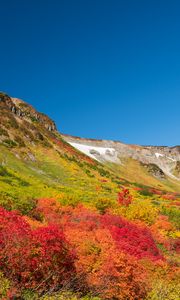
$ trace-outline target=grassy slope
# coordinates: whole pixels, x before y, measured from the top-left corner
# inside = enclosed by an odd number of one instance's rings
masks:
[[[124,159],[122,165],[109,164],[109,167],[117,174],[121,177],[132,183],[137,184],[148,186],[152,187],[171,192],[180,192],[180,182],[169,177],[167,177],[163,180],[159,180],[159,179],[151,175],[139,162],[139,161],[128,158],[129,159]]]
[[[76,197],[78,201],[87,202],[94,201],[101,197],[115,198],[117,190],[117,184],[113,183],[111,179],[107,179],[107,182],[103,182],[104,178],[100,173],[102,170],[105,172],[102,167],[97,167],[75,159],[75,157],[71,158],[63,155],[57,152],[52,149],[40,147],[34,147],[31,151],[35,157],[35,161],[24,159],[17,157],[18,149],[14,149],[13,152],[16,152],[16,155],[3,146],[1,146],[0,157],[0,164],[2,165],[0,175],[0,189],[3,205],[7,206],[10,205],[14,208],[20,208],[19,205],[27,205],[27,202],[31,203],[31,200],[42,197],[54,197],[60,199],[65,195],[63,198],[70,202],[73,197],[73,203]],[[109,176],[108,171],[107,174]]]
[[[36,199],[41,198],[47,198],[52,197],[58,199],[65,204],[75,204],[79,202],[85,203],[89,207],[93,206],[97,207],[105,205],[105,207],[115,207],[119,186],[128,186],[133,192],[135,197],[139,198],[139,192],[133,189],[140,185],[146,191],[149,187],[153,187],[171,192],[175,191],[172,187],[168,187],[169,182],[164,182],[160,184],[158,180],[146,174],[144,169],[136,161],[128,160],[125,166],[116,166],[110,165],[107,167],[95,162],[93,164],[85,160],[83,155],[78,157],[79,153],[75,156],[75,151],[72,156],[69,149],[64,150],[62,146],[63,141],[61,141],[61,145],[55,146],[57,148],[42,147],[41,145],[29,146],[25,153],[23,149],[17,148],[9,149],[4,146],[0,145],[0,197],[1,205],[8,209],[17,209],[26,214],[35,206]],[[148,194],[148,199],[152,198],[152,202],[159,202],[159,196]],[[34,158],[33,161],[26,156],[29,151]],[[160,199],[160,202],[162,203],[166,200]],[[67,147],[66,142],[64,147]]]

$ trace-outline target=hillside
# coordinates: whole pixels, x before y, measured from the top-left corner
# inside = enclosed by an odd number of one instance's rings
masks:
[[[127,145],[121,142],[87,139],[69,136],[58,132],[56,125],[48,116],[38,112],[29,104],[0,92],[0,218],[1,222],[0,240],[3,245],[0,249],[0,293],[1,299],[12,299],[16,296],[20,299],[118,299],[126,300],[147,299],[179,299],[179,290],[177,286],[179,255],[179,230],[180,168],[180,146],[171,147]],[[163,293],[167,298],[157,298]],[[24,252],[24,258],[17,255]]]
[[[114,141],[86,139],[64,135],[61,136],[74,147],[82,152],[107,166],[126,179],[132,182],[137,181],[135,182],[153,186],[176,191],[180,191],[180,172],[179,174],[178,169],[180,158],[180,146],[171,147],[159,146],[150,146],[128,145],[121,142]],[[134,173],[135,170],[136,176]]]

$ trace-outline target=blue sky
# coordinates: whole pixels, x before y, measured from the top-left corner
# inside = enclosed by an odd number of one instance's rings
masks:
[[[128,143],[166,145],[175,145],[180,144],[179,128],[180,124],[180,1],[140,0],[34,0],[1,0],[0,34],[1,38],[0,49],[0,89],[15,97],[23,99],[54,119],[61,132],[84,137],[98,138],[119,140]]]

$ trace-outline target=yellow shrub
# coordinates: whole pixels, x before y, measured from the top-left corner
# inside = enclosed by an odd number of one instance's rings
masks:
[[[131,220],[139,220],[143,221],[148,224],[152,224],[155,220],[158,214],[158,209],[155,207],[153,205],[150,201],[146,200],[134,200],[132,204],[130,204],[126,211],[126,217]]]
[[[180,298],[180,284],[174,283],[168,283],[164,281],[161,281],[157,282],[152,290],[148,295],[146,299],[147,300],[179,300]]]
[[[9,280],[4,277],[4,276],[0,271],[0,299],[1,299],[7,296],[7,293],[9,289],[10,285]]]

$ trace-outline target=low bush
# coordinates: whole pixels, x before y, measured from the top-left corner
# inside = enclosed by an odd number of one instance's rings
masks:
[[[45,291],[49,288],[57,289],[70,282],[74,272],[74,256],[73,252],[69,250],[69,246],[62,231],[53,225],[41,227],[33,231],[28,224],[24,221],[22,217],[15,212],[9,212],[0,207],[0,267],[3,272],[9,279],[13,280],[20,289],[29,288],[35,291],[41,292]]]

